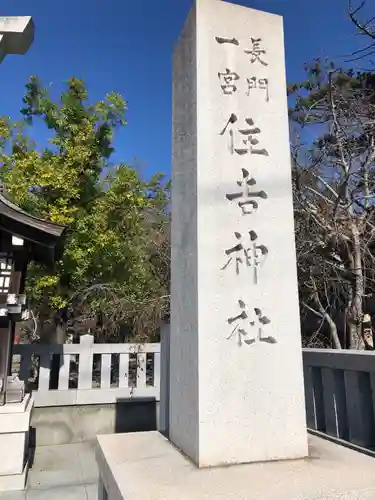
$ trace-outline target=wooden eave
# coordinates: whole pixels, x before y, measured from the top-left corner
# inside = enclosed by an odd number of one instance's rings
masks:
[[[55,247],[59,255],[61,252],[61,241],[66,228],[65,226],[41,219],[31,215],[13,203],[0,192],[0,229],[22,238],[31,243],[35,260],[40,261],[44,260],[43,256],[47,250],[48,255],[47,260],[59,258],[55,251]]]

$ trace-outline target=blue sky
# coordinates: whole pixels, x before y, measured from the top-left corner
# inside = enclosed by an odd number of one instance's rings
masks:
[[[58,95],[67,79],[72,76],[83,78],[87,84],[91,100],[101,99],[109,90],[121,93],[128,102],[128,125],[118,134],[115,142],[116,152],[112,159],[117,162],[136,163],[142,170],[143,177],[156,172],[171,173],[171,57],[173,45],[178,36],[193,0],[36,0],[32,2],[24,0],[1,0],[0,15],[32,15],[36,26],[36,36],[33,46],[25,56],[7,56],[0,68],[0,91],[1,99],[0,114],[18,118],[25,85],[30,75],[38,75],[45,85],[52,84],[53,95]],[[295,81],[303,77],[303,63],[317,56],[337,58],[361,46],[360,37],[356,36],[346,14],[347,0],[317,0],[310,2],[303,0],[236,0],[234,3],[283,15],[285,32],[288,82]],[[35,132],[36,138],[42,140],[44,135],[38,126]]]

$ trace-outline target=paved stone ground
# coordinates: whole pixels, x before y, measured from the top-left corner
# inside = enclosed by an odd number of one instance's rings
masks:
[[[93,442],[55,446],[41,446],[36,449],[32,465],[29,471],[27,491],[23,492],[6,492],[0,493],[0,500],[97,500],[97,489],[98,475],[94,451]]]

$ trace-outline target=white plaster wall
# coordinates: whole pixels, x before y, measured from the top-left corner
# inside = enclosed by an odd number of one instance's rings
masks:
[[[197,0],[196,22],[197,26],[196,41],[192,25],[189,38],[177,50],[174,65],[174,87],[182,90],[174,93],[174,124],[177,109],[184,109],[184,140],[181,147],[180,136],[174,132],[173,179],[171,364],[171,440],[201,466],[301,457],[307,455],[307,447],[295,252],[282,19],[277,16],[215,0]],[[223,251],[235,245],[234,230],[246,235],[249,230],[255,230],[261,243],[268,247],[269,253],[260,273],[258,285],[253,284],[251,271],[243,265],[238,276],[233,267],[221,270],[227,259]],[[257,307],[271,320],[264,333],[276,338],[277,344],[258,343],[239,346],[235,337],[228,340],[231,328],[226,320],[239,314],[238,299],[246,303],[250,311]],[[261,131],[258,145],[267,149],[270,156],[230,154],[228,136],[219,135],[232,113],[238,115],[238,125],[244,129],[243,118],[252,118]],[[241,168],[246,168],[258,183],[254,189],[267,191],[268,199],[259,201],[258,212],[243,217],[237,204],[226,199],[225,194],[237,191],[236,181],[241,178]],[[250,63],[244,50],[252,47],[250,37],[261,37],[268,66]],[[235,95],[223,95],[218,76],[226,67],[240,75]],[[269,79],[269,103],[262,92],[246,96],[246,79],[253,76]],[[239,46],[216,43],[215,36],[238,39]],[[196,42],[197,77],[188,62],[193,60]],[[183,60],[184,71],[179,70]]]

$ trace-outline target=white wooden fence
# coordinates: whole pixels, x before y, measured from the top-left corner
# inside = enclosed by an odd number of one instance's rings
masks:
[[[94,344],[92,336],[86,335],[81,338],[81,344],[22,344],[14,346],[13,371],[18,371],[20,379],[25,381],[28,390],[33,392],[36,407],[51,406],[82,405],[114,403],[125,400],[142,399],[160,400],[160,344]],[[53,366],[60,367],[54,370]]]
[[[163,360],[161,362],[161,344],[94,344],[92,335],[81,336],[81,343],[60,345],[32,344],[14,346],[13,365],[34,395],[36,406],[58,406],[102,404],[144,399],[160,401],[160,430],[168,436],[169,420],[169,325],[165,325],[161,332]],[[375,352],[325,350],[321,349],[303,349],[307,422],[310,429],[324,433],[332,438],[338,438],[369,449],[375,449]]]

